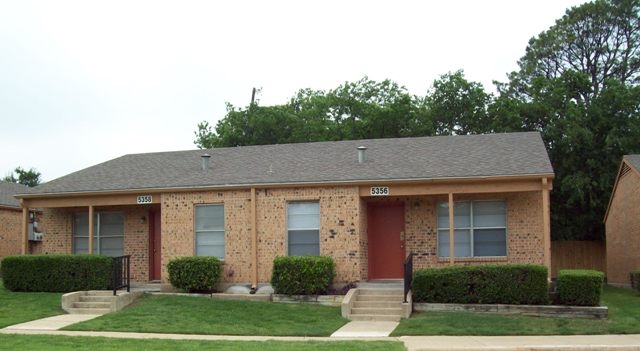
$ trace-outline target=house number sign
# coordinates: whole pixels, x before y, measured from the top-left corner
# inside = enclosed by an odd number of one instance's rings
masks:
[[[379,186],[377,187],[371,187],[370,190],[370,195],[373,196],[387,196],[390,194],[389,187],[383,187]]]
[[[152,203],[152,196],[150,195],[140,195],[142,196],[137,196],[137,204],[148,204]]]

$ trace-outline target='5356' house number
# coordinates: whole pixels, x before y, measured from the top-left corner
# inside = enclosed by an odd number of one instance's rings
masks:
[[[137,204],[148,204],[152,203],[152,196],[150,195],[143,195],[141,196],[137,196]]]
[[[390,194],[389,187],[383,187],[377,186],[379,187],[371,187],[370,190],[370,195],[373,196],[386,196]]]

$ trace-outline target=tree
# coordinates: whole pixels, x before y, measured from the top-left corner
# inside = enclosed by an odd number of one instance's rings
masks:
[[[216,124],[214,131],[207,121],[199,122],[194,143],[201,148],[321,141],[432,135],[433,130],[427,116],[423,99],[410,95],[405,88],[389,80],[378,82],[365,78],[355,82],[347,82],[330,91],[303,89],[297,92],[286,105],[260,106],[253,104],[245,108],[236,108],[228,103],[226,116]]]
[[[25,185],[29,187],[33,187],[41,183],[41,173],[34,168],[27,170],[22,169],[21,167],[17,167],[14,171],[7,174],[2,180],[8,182],[19,183]],[[17,178],[15,175],[13,174],[17,174]]]
[[[465,78],[462,69],[452,73],[443,74],[439,79],[434,81],[432,89],[426,97],[426,105],[434,125],[435,135],[458,135],[487,133],[492,131],[492,123],[488,121],[487,106],[493,96],[486,93],[481,83],[475,82],[470,82]]]
[[[640,152],[640,132],[639,125],[640,98],[638,84],[640,68],[640,2],[636,0],[597,0],[571,9],[548,30],[531,39],[524,55],[519,61],[519,71],[509,74],[509,83],[497,85],[501,96],[494,102],[496,108],[491,111],[505,120],[513,120],[506,115],[518,115],[523,129],[541,131],[556,175],[552,197],[552,233],[555,239],[600,239],[604,237],[603,219],[618,165],[623,154]]]

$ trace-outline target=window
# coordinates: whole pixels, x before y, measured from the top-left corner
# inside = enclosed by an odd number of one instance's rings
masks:
[[[124,215],[119,212],[94,213],[94,229],[93,254],[101,254],[111,256],[122,256],[124,251],[123,249],[124,227]],[[79,213],[74,216],[73,245],[73,252],[77,254],[84,254],[88,253],[89,241],[89,217],[88,213]]]
[[[197,256],[213,256],[221,259],[225,259],[225,243],[224,220],[224,205],[200,205],[195,207],[196,212],[195,219],[195,243]]]
[[[478,201],[470,202],[454,202],[454,257],[473,257],[506,256],[506,206],[504,201]],[[448,202],[438,204],[438,256],[443,257],[449,257],[449,211]]]
[[[296,202],[288,204],[288,253],[290,256],[313,255],[320,255],[319,242],[319,229],[320,225],[319,206],[319,202]]]

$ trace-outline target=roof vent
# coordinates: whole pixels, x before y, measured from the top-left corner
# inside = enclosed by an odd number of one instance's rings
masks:
[[[368,148],[364,146],[360,146],[357,148],[358,152],[358,163],[364,163],[365,161],[365,152],[367,149]]]
[[[211,155],[207,154],[203,154],[202,156],[201,154],[202,166],[202,170],[205,171],[208,169],[209,165],[209,160],[211,157]]]

